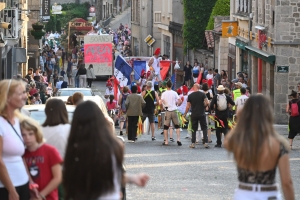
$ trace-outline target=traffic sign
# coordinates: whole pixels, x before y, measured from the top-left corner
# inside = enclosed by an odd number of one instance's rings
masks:
[[[155,39],[149,34],[144,40],[147,44],[148,46],[152,46],[155,41]]]

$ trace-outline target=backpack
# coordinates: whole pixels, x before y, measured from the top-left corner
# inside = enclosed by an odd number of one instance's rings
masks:
[[[290,109],[290,116],[294,116],[292,117],[297,116],[299,116],[298,104],[298,100],[297,102],[293,102],[295,103],[291,102]]]
[[[217,94],[217,109],[220,111],[225,111],[227,108],[227,99],[225,94]]]
[[[126,99],[128,95],[129,94],[126,95],[122,94],[122,99],[121,108],[124,114],[126,111],[126,106],[125,105]]]

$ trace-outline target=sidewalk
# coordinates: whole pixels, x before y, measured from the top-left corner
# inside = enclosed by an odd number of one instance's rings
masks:
[[[123,20],[126,16],[126,14],[127,16],[130,11],[131,13],[131,7],[127,7],[121,14],[114,16],[116,17],[112,19],[109,25],[109,27],[111,27],[113,29],[112,27],[117,25],[119,28],[119,23],[123,23],[119,21]],[[127,24],[129,25],[130,28],[131,26],[131,24]],[[124,23],[123,25],[125,25]]]

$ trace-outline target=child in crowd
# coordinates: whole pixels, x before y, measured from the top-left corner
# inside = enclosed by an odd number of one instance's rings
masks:
[[[21,129],[22,135],[26,148],[25,153],[23,156],[27,165],[30,174],[35,184],[30,184],[31,188],[36,188],[39,193],[36,197],[36,193],[32,198],[34,199],[53,200],[58,200],[58,193],[57,186],[61,183],[62,177],[62,166],[61,168],[62,159],[59,154],[57,150],[53,147],[47,144],[43,143],[43,136],[40,127],[37,122],[30,118],[25,118],[21,123]]]
[[[66,73],[64,69],[64,67],[63,67],[60,73],[61,76],[64,77]]]
[[[40,94],[38,93],[36,93],[32,96],[35,97],[35,104],[42,104],[42,99],[41,101]]]

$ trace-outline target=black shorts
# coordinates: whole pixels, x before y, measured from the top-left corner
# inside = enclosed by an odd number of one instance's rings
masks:
[[[30,199],[29,184],[30,183],[28,183],[24,184],[25,185],[15,187],[17,192],[19,196],[19,200],[28,200]],[[5,188],[0,188],[0,200],[6,200],[10,199],[8,197],[9,194],[7,189]]]
[[[143,113],[142,122],[143,120],[143,123],[148,116],[149,123],[154,123],[154,117],[155,119],[154,114]]]
[[[193,74],[194,79],[195,78],[198,78],[199,74]]]

